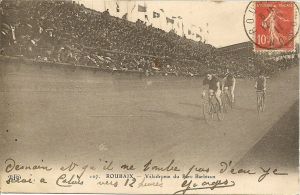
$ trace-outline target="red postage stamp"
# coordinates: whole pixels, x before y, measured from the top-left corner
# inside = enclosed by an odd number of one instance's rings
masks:
[[[295,49],[295,38],[297,35],[299,28],[298,21],[298,9],[297,5],[293,2],[283,1],[256,1],[251,3],[247,8],[245,15],[244,22],[245,29],[248,36],[255,45],[255,51],[272,50],[291,51]]]

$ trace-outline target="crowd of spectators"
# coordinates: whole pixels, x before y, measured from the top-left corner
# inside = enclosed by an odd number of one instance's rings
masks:
[[[147,25],[140,20],[135,23],[122,19],[110,16],[108,11],[101,13],[87,8],[74,2],[70,2],[55,0],[36,1],[32,0],[0,0],[1,48],[1,54],[6,55],[19,55],[34,59],[79,65],[95,66],[104,69],[131,71],[142,71],[148,74],[153,74],[153,72],[164,72],[166,76],[169,74],[194,76],[203,75],[207,69],[215,69],[219,72],[224,71],[224,67],[228,66],[236,71],[239,76],[250,77],[254,75],[255,67],[248,62],[246,58],[222,56],[214,54],[215,48],[210,45],[200,42],[196,42],[177,35],[173,31],[167,32]]]

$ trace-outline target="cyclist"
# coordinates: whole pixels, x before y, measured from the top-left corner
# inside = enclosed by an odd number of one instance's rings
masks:
[[[262,105],[265,105],[264,102],[265,102],[266,86],[267,85],[266,81],[266,77],[264,76],[264,72],[262,71],[260,71],[258,76],[256,80],[255,87],[256,91],[259,92],[263,92],[262,99]],[[264,111],[264,106],[263,106],[262,111]]]
[[[203,81],[203,86],[208,85],[208,89],[209,95],[214,94],[219,104],[220,110],[222,110],[222,106],[221,95],[221,86],[219,78],[217,78],[217,76],[212,74],[212,72],[208,72],[206,75],[206,76]],[[206,92],[205,88],[202,93],[202,97],[206,96],[205,95],[205,90]]]
[[[229,93],[231,97],[231,102],[234,103],[235,97],[234,93],[236,82],[236,80],[233,73],[227,68],[226,71],[225,77],[224,77],[222,85],[222,90],[226,92],[227,93]]]

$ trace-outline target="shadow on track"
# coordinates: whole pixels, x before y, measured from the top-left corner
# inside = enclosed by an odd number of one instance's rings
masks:
[[[142,110],[144,109],[141,110],[139,111],[154,113],[163,115],[170,118],[181,119],[198,120],[196,121],[200,120],[204,121],[204,117],[199,117],[188,115],[183,115],[181,114],[168,111],[152,110]]]
[[[234,105],[233,110],[243,111],[244,112],[257,113],[257,110],[254,108],[252,109],[244,107],[239,106],[235,106]]]
[[[189,106],[202,108],[202,107],[201,103],[199,106],[199,104],[195,104],[189,103],[181,102],[178,104]]]
[[[293,171],[297,171],[298,167],[298,163],[299,155],[298,157],[299,131],[299,123],[298,119],[299,115],[299,110],[298,108],[299,104],[299,100],[290,107],[289,111],[284,114],[270,129],[267,134],[252,147],[246,154],[235,166],[243,167],[256,166],[256,167],[263,166],[271,166],[284,167]]]

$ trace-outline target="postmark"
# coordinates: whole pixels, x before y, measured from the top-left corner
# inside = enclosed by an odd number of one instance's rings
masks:
[[[299,9],[296,3],[289,1],[251,1],[248,5],[245,11],[243,21],[245,31],[249,39],[253,42],[255,51],[268,51],[272,50],[283,51],[295,51],[295,38],[297,37],[299,30]]]

